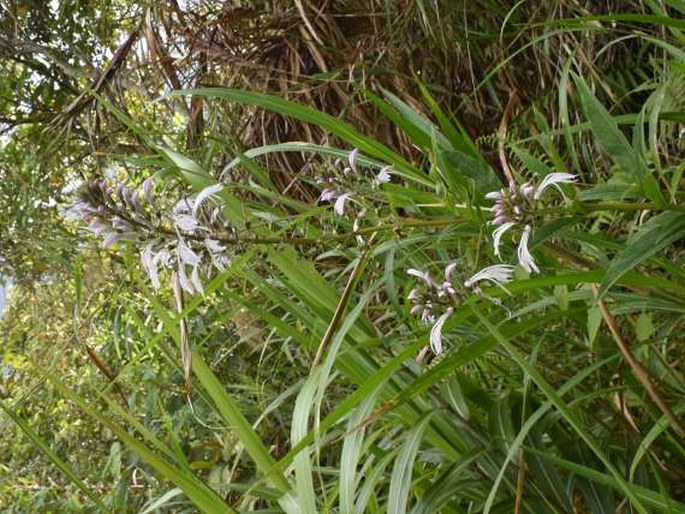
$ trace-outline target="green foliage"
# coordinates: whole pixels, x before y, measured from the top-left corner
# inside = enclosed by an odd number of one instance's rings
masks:
[[[174,91],[153,102],[136,87],[98,88],[71,77],[72,96],[32,90],[30,101],[66,113],[74,92],[86,91],[87,106],[70,117],[75,133],[57,150],[41,124],[15,128],[3,146],[0,216],[3,223],[0,273],[14,277],[10,307],[2,319],[1,417],[0,509],[9,512],[413,512],[641,512],[685,512],[683,422],[685,383],[677,365],[685,357],[678,337],[685,311],[681,115],[679,83],[685,49],[676,4],[624,4],[623,14],[604,11],[605,5],[576,3],[560,15],[555,2],[506,8],[498,2],[465,3],[457,16],[443,4],[416,1],[402,12],[398,3],[379,2],[373,23],[385,23],[390,44],[410,50],[405,34],[421,34],[421,43],[438,56],[448,48],[468,49],[469,95],[452,104],[445,79],[423,67],[405,83],[382,57],[317,75],[291,75],[302,90],[323,85],[360,103],[341,110],[336,101],[294,101],[290,91],[254,92],[248,70],[215,87],[175,76]],[[136,186],[153,176],[158,208],[171,210],[179,200],[220,182],[225,189],[205,200],[232,222],[226,233],[214,234],[232,258],[224,271],[202,275],[203,294],[190,295],[168,285],[167,278],[183,266],[175,253],[159,291],[152,290],[136,244],[121,242],[104,251],[67,210],[76,180],[104,179]],[[152,22],[162,14],[151,6],[129,14],[126,2],[95,14],[98,3],[84,3],[60,36],[68,49],[84,36],[92,59],[141,25],[168,79],[170,63]],[[522,206],[521,220],[501,236],[499,253],[493,248],[492,192],[514,183],[508,191],[572,170],[578,181],[561,181]],[[255,1],[248,10],[197,8],[196,15],[213,20],[219,42],[226,28],[263,27],[266,5]],[[311,3],[301,2],[294,13],[312,60],[335,57],[320,38],[332,37]],[[278,136],[250,149],[243,146],[266,119],[284,121],[301,138],[285,141]],[[53,32],[45,9],[32,14],[13,12],[25,34]],[[466,284],[478,271],[503,262],[512,265],[510,282]],[[29,80],[22,65],[8,62],[6,90]],[[422,323],[415,298],[435,293],[432,316]],[[529,248],[541,274],[524,271],[521,247]],[[101,31],[125,13],[135,20],[110,33]],[[442,319],[442,353],[434,354],[437,319]],[[140,76],[119,62],[123,84]],[[88,125],[89,105],[108,131]],[[148,84],[155,97],[165,92],[158,77]],[[395,87],[382,81],[387,71],[398,76]],[[329,187],[337,196],[327,202],[318,195]],[[39,157],[27,151],[33,143],[42,143]],[[71,57],[61,48],[52,65]],[[349,14],[363,31],[365,16]],[[82,19],[98,19],[91,34]],[[91,129],[103,145],[91,147]],[[178,239],[192,236],[172,225]],[[166,18],[171,32],[181,18]],[[632,58],[639,66],[616,69]],[[204,52],[205,70],[215,54]],[[1,102],[17,104],[9,92]]]

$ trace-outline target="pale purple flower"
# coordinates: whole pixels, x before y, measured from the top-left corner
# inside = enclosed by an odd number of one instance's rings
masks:
[[[195,294],[195,289],[193,284],[187,276],[186,267],[182,262],[179,262],[178,271],[178,276],[180,284],[183,290],[184,290],[190,294]]]
[[[420,318],[421,322],[433,324],[430,335],[430,347],[437,354],[442,351],[442,328],[445,322],[453,313],[453,306],[461,300],[452,281],[457,265],[455,261],[446,266],[444,273],[445,280],[441,282],[435,282],[428,273],[413,268],[406,270],[407,274],[417,278],[424,284],[424,288],[414,288],[408,294],[407,299],[414,304],[410,310],[411,314]]]
[[[447,320],[451,317],[453,313],[453,309],[450,307],[440,316],[431,329],[430,334],[430,346],[434,353],[438,356],[442,351],[442,331],[443,327]]]
[[[423,307],[423,311],[421,315],[421,321],[425,323],[432,323],[435,321],[435,317],[433,313],[432,306],[429,302],[424,306]]]
[[[177,201],[170,213],[162,211],[153,203],[151,179],[147,179],[142,185],[142,192],[122,184],[111,186],[104,180],[93,181],[80,187],[73,211],[89,224],[89,228],[98,235],[104,236],[103,249],[123,240],[145,246],[140,253],[142,266],[156,292],[161,286],[160,273],[163,268],[175,268],[181,287],[189,293],[202,293],[203,289],[201,278],[203,272],[209,265],[222,270],[231,262],[225,248],[216,240],[211,238],[211,234],[224,233],[230,226],[223,218],[220,209],[207,210],[201,208],[206,199],[220,191],[221,185],[211,186],[200,192],[196,199],[186,198]],[[196,234],[200,229],[208,236],[203,242],[195,239],[183,241],[183,234]],[[171,225],[176,231],[169,231]]]
[[[167,268],[172,268],[173,259],[171,254],[166,247],[157,252],[154,258],[154,263],[160,263]]]
[[[126,203],[127,197],[129,193],[129,191],[127,187],[123,184],[119,184],[117,191],[119,198],[122,203]]]
[[[225,271],[228,265],[230,264],[231,260],[226,254],[222,253],[211,253],[210,256],[212,263],[217,270],[221,271]]]
[[[419,299],[420,298],[420,294],[417,288],[414,289],[413,288],[407,296],[407,299],[411,301],[415,301]]]
[[[208,250],[212,253],[219,253],[224,252],[226,248],[217,241],[213,239],[209,238],[208,238],[204,240],[204,242]]]
[[[225,253],[226,248],[217,241],[208,238],[204,240],[206,248],[209,252],[212,263],[214,267],[223,272],[231,261]]]
[[[331,201],[331,200],[336,198],[339,196],[337,192],[331,189],[324,189],[321,193],[318,200],[321,201]]]
[[[125,235],[121,233],[109,233],[104,239],[102,245],[102,249],[107,249],[109,248],[119,241],[125,238]]]
[[[135,211],[139,213],[142,212],[142,207],[141,205],[138,191],[134,190],[130,196],[131,202]]]
[[[410,313],[415,316],[418,316],[423,313],[423,312],[425,308],[423,305],[415,305],[410,309]]]
[[[142,185],[145,197],[147,202],[151,205],[154,203],[152,195],[152,188],[153,184],[151,178],[149,178],[144,181]]]
[[[101,236],[105,232],[110,229],[110,226],[99,219],[95,217],[89,224],[89,229],[94,232],[97,236]]]
[[[340,216],[344,215],[345,202],[352,196],[348,193],[346,193],[337,197],[337,198],[334,204],[334,211]]]
[[[494,254],[500,258],[500,241],[505,232],[518,225],[523,227],[517,251],[519,264],[530,273],[540,272],[528,248],[533,226],[540,218],[538,203],[544,193],[549,187],[554,186],[564,195],[558,185],[565,183],[570,184],[576,182],[577,177],[569,173],[551,173],[543,178],[541,182],[535,186],[528,183],[518,186],[512,181],[507,188],[484,195],[495,203],[491,209],[494,217],[490,224],[498,227],[492,232]]]
[[[191,212],[192,208],[192,198],[184,198],[176,202],[176,203],[172,209],[172,214],[186,214]]]
[[[132,228],[131,224],[127,221],[119,217],[115,216],[112,220],[112,226],[116,229],[122,231],[128,231],[132,229]]]
[[[457,267],[457,263],[456,261],[451,263],[447,266],[446,267],[444,271],[445,280],[447,281],[451,281],[455,271]]]
[[[530,273],[539,273],[539,269],[528,249],[528,244],[531,232],[531,228],[530,225],[526,225],[521,236],[517,252],[519,264]]]
[[[520,188],[522,196],[527,199],[530,199],[530,196],[536,188],[528,183],[524,183]]]
[[[157,263],[155,261],[155,257],[154,253],[152,249],[152,244],[148,244],[145,248],[141,253],[141,261],[144,268],[148,275],[152,284],[154,290],[157,291],[160,289],[161,285],[159,278],[158,269]]]
[[[317,178],[317,183],[321,184],[323,188],[318,198],[318,202],[329,202],[334,201],[334,210],[339,216],[343,215],[347,201],[354,197],[355,203],[363,207],[365,195],[369,188],[374,189],[390,181],[392,168],[387,165],[374,174],[368,171],[370,164],[367,160],[363,168],[359,166],[360,150],[355,148],[347,155],[347,163],[344,158],[336,159],[330,174]]]

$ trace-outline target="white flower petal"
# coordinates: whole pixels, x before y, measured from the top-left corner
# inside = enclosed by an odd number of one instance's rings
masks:
[[[195,267],[199,265],[200,261],[200,257],[189,247],[183,242],[179,242],[177,249],[179,260],[182,265],[189,265]]]
[[[180,230],[184,232],[191,232],[195,230],[198,226],[199,222],[193,215],[187,214],[177,214],[172,216],[173,221],[175,226]]]
[[[172,209],[172,214],[186,214],[191,212],[192,208],[192,198],[183,198],[176,203]]]
[[[204,189],[198,194],[196,198],[192,208],[192,212],[193,216],[196,216],[198,210],[203,202],[208,198],[213,195],[217,194],[223,190],[224,186],[221,184],[215,184]]]
[[[168,248],[164,248],[158,252],[154,257],[153,262],[156,264],[160,263],[167,268],[172,268],[172,258]]]
[[[152,244],[149,244],[141,253],[141,261],[144,268],[149,277],[152,284],[154,290],[157,291],[161,288],[161,284],[159,279],[157,263],[154,254],[152,250]]]
[[[430,334],[430,344],[431,348],[436,355],[440,354],[442,351],[442,330],[445,323],[451,316],[453,312],[453,308],[449,308],[445,313],[441,315],[431,329]]]
[[[194,294],[195,291],[192,283],[189,279],[186,273],[185,266],[183,263],[179,263],[178,272],[179,281],[181,286],[184,290],[190,294]]]
[[[422,272],[418,270],[414,269],[407,269],[406,273],[410,275],[414,276],[422,280],[430,287],[434,286],[434,283],[428,272]]]
[[[194,267],[192,272],[191,275],[191,281],[194,287],[195,291],[201,294],[203,293],[203,286],[200,279],[199,273],[199,269],[198,267]]]
[[[513,227],[517,223],[513,222],[508,222],[501,225],[495,230],[494,230],[492,235],[493,241],[494,252],[497,257],[500,257],[500,251],[499,247],[501,238],[506,231]]]
[[[539,269],[528,249],[528,244],[531,231],[531,227],[527,224],[521,236],[521,240],[518,247],[518,260],[520,265],[530,273],[539,273]]]
[[[385,183],[390,182],[391,178],[390,172],[389,174],[387,170],[392,169],[388,166],[385,166],[387,167],[382,168],[376,176],[375,179],[378,184],[382,184]]]
[[[457,262],[453,262],[446,267],[444,273],[445,279],[450,282],[455,271],[457,266]]]
[[[229,257],[223,254],[217,253],[212,253],[211,256],[212,262],[215,268],[216,268],[220,271],[225,271],[227,267],[231,262]]]
[[[346,193],[341,195],[336,199],[334,206],[334,211],[340,216],[344,215],[344,211],[345,203],[350,196],[350,194]]]
[[[537,187],[534,196],[534,200],[539,200],[544,190],[551,186],[554,186],[561,191],[557,184],[564,183],[574,183],[578,177],[574,174],[559,172],[547,174]]]
[[[224,251],[225,250],[225,246],[223,246],[216,240],[209,238],[208,238],[204,240],[205,244],[205,245],[210,252],[211,253],[219,253]]]
[[[506,264],[500,264],[487,267],[481,270],[465,281],[464,286],[470,288],[475,285],[480,281],[486,280],[500,286],[511,281],[513,277],[514,267]]]
[[[359,152],[360,151],[356,148],[352,150],[348,156],[348,159],[350,167],[353,172],[357,173],[357,170],[356,163]]]

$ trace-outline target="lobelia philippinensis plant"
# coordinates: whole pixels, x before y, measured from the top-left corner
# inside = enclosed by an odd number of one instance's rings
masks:
[[[224,239],[232,237],[234,233],[233,227],[223,216],[220,208],[210,205],[208,199],[219,192],[224,187],[220,185],[209,186],[194,197],[187,197],[180,200],[167,211],[165,207],[156,202],[152,192],[153,186],[150,178],[144,182],[140,190],[122,184],[112,185],[102,179],[86,184],[78,190],[74,211],[80,218],[89,223],[89,228],[97,235],[103,237],[102,247],[106,249],[118,242],[125,241],[140,247],[141,262],[155,290],[159,290],[161,286],[160,273],[164,270],[173,270],[176,274],[181,288],[190,294],[203,292],[202,276],[208,276],[213,268],[223,271],[230,262],[232,256],[218,238]]]
[[[410,312],[424,323],[432,324],[430,335],[430,346],[435,354],[440,354],[442,350],[442,331],[444,325],[454,313],[454,309],[460,305],[467,295],[474,293],[483,296],[497,304],[501,304],[498,299],[485,295],[478,284],[484,281],[489,282],[501,288],[513,279],[514,267],[506,264],[489,266],[476,273],[461,284],[454,279],[458,263],[454,262],[445,267],[443,281],[437,281],[432,278],[429,272],[424,272],[414,269],[408,269],[406,273],[419,279],[418,285],[409,292],[407,298],[412,306]]]
[[[357,163],[359,155],[358,149],[354,149],[348,155],[346,164],[341,158],[336,160],[330,173],[317,179],[317,183],[324,187],[319,197],[319,201],[326,202],[333,202],[334,210],[337,215],[342,216],[346,213],[346,205],[357,203],[360,207],[362,213],[365,209],[362,200],[365,195],[365,190],[376,189],[381,185],[390,181],[392,168],[388,166],[381,168],[377,174],[371,174],[366,170],[359,167]],[[348,208],[347,212],[355,209]]]
[[[139,246],[142,265],[156,292],[161,286],[160,274],[170,269],[172,286],[190,294],[203,293],[203,277],[209,277],[213,269],[223,271],[241,246],[251,241],[275,243],[280,241],[238,235],[229,220],[225,219],[220,207],[208,201],[224,188],[221,184],[209,186],[194,196],[182,198],[167,210],[154,199],[152,180],[145,180],[139,190],[122,184],[111,185],[102,179],[85,185],[78,190],[75,211],[96,235],[103,237],[103,249],[121,241]],[[462,282],[455,280],[457,264],[452,262],[444,270],[444,281],[435,281],[428,272],[410,269],[406,273],[419,279],[418,286],[411,289],[407,297],[411,305],[411,313],[424,323],[432,325],[429,339],[431,348],[436,355],[442,352],[442,332],[445,324],[467,295],[476,294],[502,307],[502,301],[485,293],[478,284],[486,281],[507,291],[504,285],[512,280],[516,267],[506,264],[487,266]],[[545,214],[544,192],[552,186],[559,188],[559,184],[574,184],[576,176],[566,173],[550,173],[538,185],[510,183],[508,187],[487,194],[486,198],[496,201],[491,210],[495,219],[488,223],[496,227],[493,233],[494,256],[501,257],[501,241],[504,234],[515,227],[521,227],[517,255],[519,265],[530,273],[540,271],[528,247],[533,227],[543,222]],[[346,164],[339,158],[328,176],[319,178],[317,182],[323,185],[318,201],[333,202],[333,210],[340,217],[351,211],[354,215],[353,234],[361,243],[365,242],[358,233],[360,220],[375,201],[368,193],[391,180],[391,167],[385,166],[376,173],[358,167],[359,153],[357,149],[349,153]],[[353,203],[361,207],[358,213],[348,206]]]
[[[548,188],[553,186],[559,189],[559,184],[568,184],[576,182],[576,176],[568,173],[550,173],[539,184],[533,185],[526,183],[520,186],[511,181],[507,188],[486,194],[486,198],[496,202],[491,209],[495,218],[490,223],[497,227],[492,233],[494,252],[500,258],[500,245],[501,239],[506,232],[515,227],[522,227],[517,252],[518,262],[528,273],[539,273],[539,269],[528,247],[533,227],[540,224],[543,219],[544,211],[541,202],[543,195]]]

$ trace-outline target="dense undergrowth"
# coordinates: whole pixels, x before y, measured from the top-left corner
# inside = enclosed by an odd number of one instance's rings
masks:
[[[35,92],[33,106],[50,107],[50,116],[22,124],[11,116],[2,150],[2,271],[14,281],[2,328],[0,507],[5,512],[521,512],[685,512],[685,383],[682,370],[685,302],[683,170],[685,108],[685,5],[678,1],[610,2],[431,2],[409,1],[369,3],[253,3],[213,10],[212,5],[137,9],[122,1],[108,13],[82,12],[95,20],[93,53],[109,48],[109,63],[97,79],[78,76],[66,96]],[[16,11],[13,44],[36,27],[41,14]],[[15,79],[30,64],[4,64]],[[116,39],[102,24],[119,19]]]

